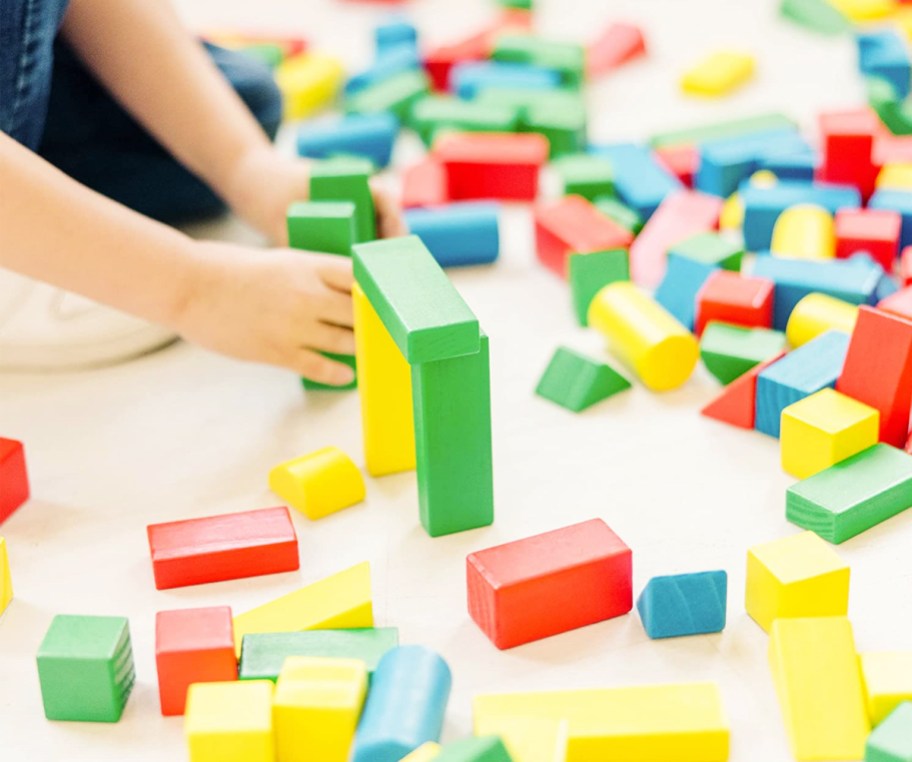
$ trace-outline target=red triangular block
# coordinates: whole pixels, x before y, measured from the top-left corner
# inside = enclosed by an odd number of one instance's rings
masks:
[[[756,366],[730,383],[723,389],[722,393],[701,410],[702,415],[735,426],[747,429],[753,429],[755,425],[755,406],[757,378],[761,371],[781,358],[785,354],[782,353]]]

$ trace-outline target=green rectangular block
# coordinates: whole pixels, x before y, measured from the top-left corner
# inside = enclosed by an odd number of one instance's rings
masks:
[[[912,702],[906,701],[899,705],[882,723],[877,726],[867,740],[865,758],[865,762],[912,762]]]
[[[650,141],[653,148],[681,145],[693,145],[712,140],[741,136],[753,133],[785,128],[794,128],[798,126],[795,121],[779,113],[769,113],[755,116],[733,119],[689,128],[659,133],[653,136]]]
[[[740,272],[744,253],[744,246],[717,233],[706,232],[697,234],[673,245],[669,252],[712,267],[718,267],[735,272]]]
[[[644,224],[642,219],[638,213],[614,197],[603,196],[595,199],[594,203],[597,209],[604,215],[632,233],[637,234],[641,231]]]
[[[580,412],[601,401],[631,387],[631,383],[607,364],[593,360],[579,353],[564,347],[559,347],[552,357],[536,389],[537,395],[573,412]]]
[[[591,201],[601,197],[609,197],[614,195],[613,170],[612,163],[606,158],[583,153],[571,153],[561,157],[552,163],[551,167],[563,181],[564,195],[579,195]]]
[[[588,311],[592,301],[598,292],[607,285],[619,281],[630,280],[629,269],[629,255],[626,249],[613,249],[608,251],[585,253],[571,253],[568,262],[568,277],[574,309],[580,326],[588,326]]]
[[[356,205],[348,201],[301,201],[290,204],[287,214],[287,223],[289,239],[289,246],[293,248],[346,256],[350,256],[353,245],[356,241]]]
[[[790,487],[787,492],[786,518],[797,526],[813,531],[831,543],[839,544],[912,507],[912,457],[901,450],[882,443],[874,446]]]
[[[826,0],[782,0],[779,7],[779,12],[782,17],[805,28],[821,34],[831,36],[850,33],[854,28],[852,22],[847,18],[832,4]]]
[[[433,758],[435,762],[514,762],[502,740],[495,735],[475,738],[469,738],[449,743],[442,747],[437,756]]]
[[[394,114],[401,124],[409,125],[411,121],[411,111],[414,104],[429,93],[430,87],[428,78],[424,70],[408,70],[363,89],[351,96],[346,103],[347,113],[368,114],[386,112]]]
[[[430,145],[436,133],[440,130],[451,129],[474,132],[513,132],[519,129],[519,107],[490,102],[468,101],[448,96],[429,96],[418,101],[413,107],[411,119],[412,126],[426,145]]]
[[[311,201],[333,201],[350,202],[355,205],[355,230],[354,243],[366,242],[376,239],[376,214],[370,184],[370,178],[373,172],[373,164],[368,160],[353,158],[335,158],[329,160],[315,163],[311,169],[310,192]]]
[[[585,72],[585,52],[583,46],[575,43],[560,42],[526,34],[502,34],[496,40],[492,56],[496,61],[530,64],[555,70],[560,73],[563,84],[573,88],[581,86]]]
[[[489,339],[482,333],[479,338],[479,350],[472,354],[412,366],[412,376],[418,482],[421,522],[430,536],[434,537],[490,525],[494,517],[489,357]]]
[[[477,319],[417,235],[358,244],[354,248],[354,271],[355,277],[405,358],[412,365],[477,353],[480,346],[480,331]]]
[[[725,386],[761,363],[777,356],[786,349],[787,342],[785,334],[779,331],[761,328],[750,328],[712,321],[707,324],[700,341],[700,350],[702,361],[711,374]]]

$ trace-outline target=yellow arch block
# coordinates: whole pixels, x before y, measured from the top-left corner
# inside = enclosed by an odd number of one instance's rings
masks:
[[[304,456],[282,463],[271,470],[269,476],[269,488],[295,509],[303,513],[310,519],[317,519],[364,501],[366,493],[364,480],[359,469],[343,451],[336,447],[327,447]]]
[[[831,259],[835,258],[836,244],[835,225],[832,215],[824,208],[811,204],[798,204],[787,209],[780,215],[774,226],[771,244],[771,251],[774,255],[792,258],[811,259]]]
[[[432,742],[427,742],[417,749],[402,759],[401,762],[430,762],[437,758],[442,748],[439,744]]]
[[[320,53],[304,53],[285,60],[278,67],[275,74],[277,83],[284,96],[285,104],[285,118],[290,119],[300,119],[321,108],[328,106],[336,99],[346,73],[340,59]]]
[[[188,742],[190,762],[275,762],[275,749],[272,716],[273,684],[269,679],[213,683],[197,683],[189,686],[185,717],[185,732]]]
[[[724,50],[712,53],[686,72],[681,79],[681,88],[686,94],[715,97],[724,96],[745,83],[753,76],[755,69],[755,60],[753,56],[739,51]]]
[[[854,329],[858,314],[858,306],[824,294],[814,293],[800,299],[789,318],[786,331],[787,338],[792,347],[796,348],[811,341],[827,331],[835,329],[850,334]]]
[[[878,174],[876,181],[876,188],[904,190],[912,190],[912,163],[893,163],[884,165]]]
[[[0,536],[0,614],[2,614],[9,605],[13,598],[13,588],[6,543],[4,538]]]
[[[567,752],[569,727],[566,720],[546,717],[515,717],[495,715],[481,718],[475,723],[475,733],[479,736],[495,735],[500,737],[504,743],[514,762],[564,762]]]

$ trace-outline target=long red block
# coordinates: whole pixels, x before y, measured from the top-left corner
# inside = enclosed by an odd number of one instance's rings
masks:
[[[664,278],[667,251],[674,245],[685,239],[698,233],[711,231],[717,227],[723,203],[721,198],[691,190],[685,190],[667,196],[646,224],[630,248],[631,278],[639,284],[652,289]]]
[[[697,294],[696,303],[695,334],[701,335],[706,325],[711,321],[723,322],[748,327],[759,327],[768,328],[772,326],[773,304],[775,285],[773,281],[762,277],[749,277],[725,270],[718,270],[708,278]]]
[[[534,212],[537,257],[544,265],[561,277],[566,277],[569,256],[573,253],[589,253],[630,246],[633,237],[630,232],[605,216],[591,203],[581,196],[571,195],[560,199],[539,204]]]
[[[447,176],[447,194],[452,201],[476,199],[533,200],[538,192],[539,169],[548,157],[549,144],[546,138],[538,134],[480,133],[447,133],[434,143],[433,156],[444,164]]]
[[[835,230],[837,242],[836,251],[837,258],[848,258],[861,251],[865,251],[889,273],[893,272],[898,252],[902,219],[900,213],[890,210],[868,209],[842,209],[837,212],[835,219]]]
[[[19,441],[0,437],[0,523],[2,523],[30,497],[30,490],[23,444]]]
[[[298,546],[295,531],[286,507],[277,507],[147,526],[156,589],[164,589],[295,570],[299,568]]]
[[[877,309],[899,316],[907,320],[912,320],[912,285],[907,287],[878,302]]]
[[[623,23],[613,23],[606,28],[588,47],[586,51],[586,70],[588,78],[595,77],[608,72],[640,56],[645,55],[647,51],[645,39],[641,29],[633,24]]]
[[[837,390],[879,410],[881,427],[880,441],[902,448],[907,440],[912,402],[912,321],[866,306],[862,306],[849,346],[843,371],[837,382]]]
[[[826,182],[856,185],[865,200],[873,193],[880,168],[873,160],[874,142],[880,131],[880,123],[875,113],[869,109],[854,110],[821,114],[819,124],[821,136],[822,162],[818,172],[819,179]]]
[[[907,246],[902,250],[900,257],[900,278],[903,285],[907,286],[912,285],[912,246]]]
[[[498,648],[506,649],[628,613],[632,607],[632,551],[600,518],[473,553],[467,557],[468,606],[471,617]]]
[[[445,170],[441,163],[431,158],[427,158],[405,169],[402,176],[402,183],[401,204],[404,209],[447,204],[448,200],[446,189],[447,184]]]
[[[738,427],[751,430],[755,429],[755,411],[757,378],[762,371],[783,357],[785,353],[780,354],[756,366],[727,385],[717,397],[709,403],[701,410],[701,415]]]
[[[678,178],[685,187],[692,188],[694,177],[700,162],[699,148],[695,145],[682,144],[673,146],[661,147],[653,151],[657,162]]]
[[[187,690],[191,683],[233,681],[238,679],[238,665],[236,656],[231,609],[226,606],[157,612],[156,620],[156,657],[161,711],[164,716],[184,715]]]

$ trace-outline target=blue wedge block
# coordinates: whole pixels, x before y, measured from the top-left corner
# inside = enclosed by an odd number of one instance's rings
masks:
[[[649,581],[637,601],[637,608],[648,636],[655,639],[721,632],[726,625],[727,597],[727,572],[719,570],[706,572],[654,577]]]

